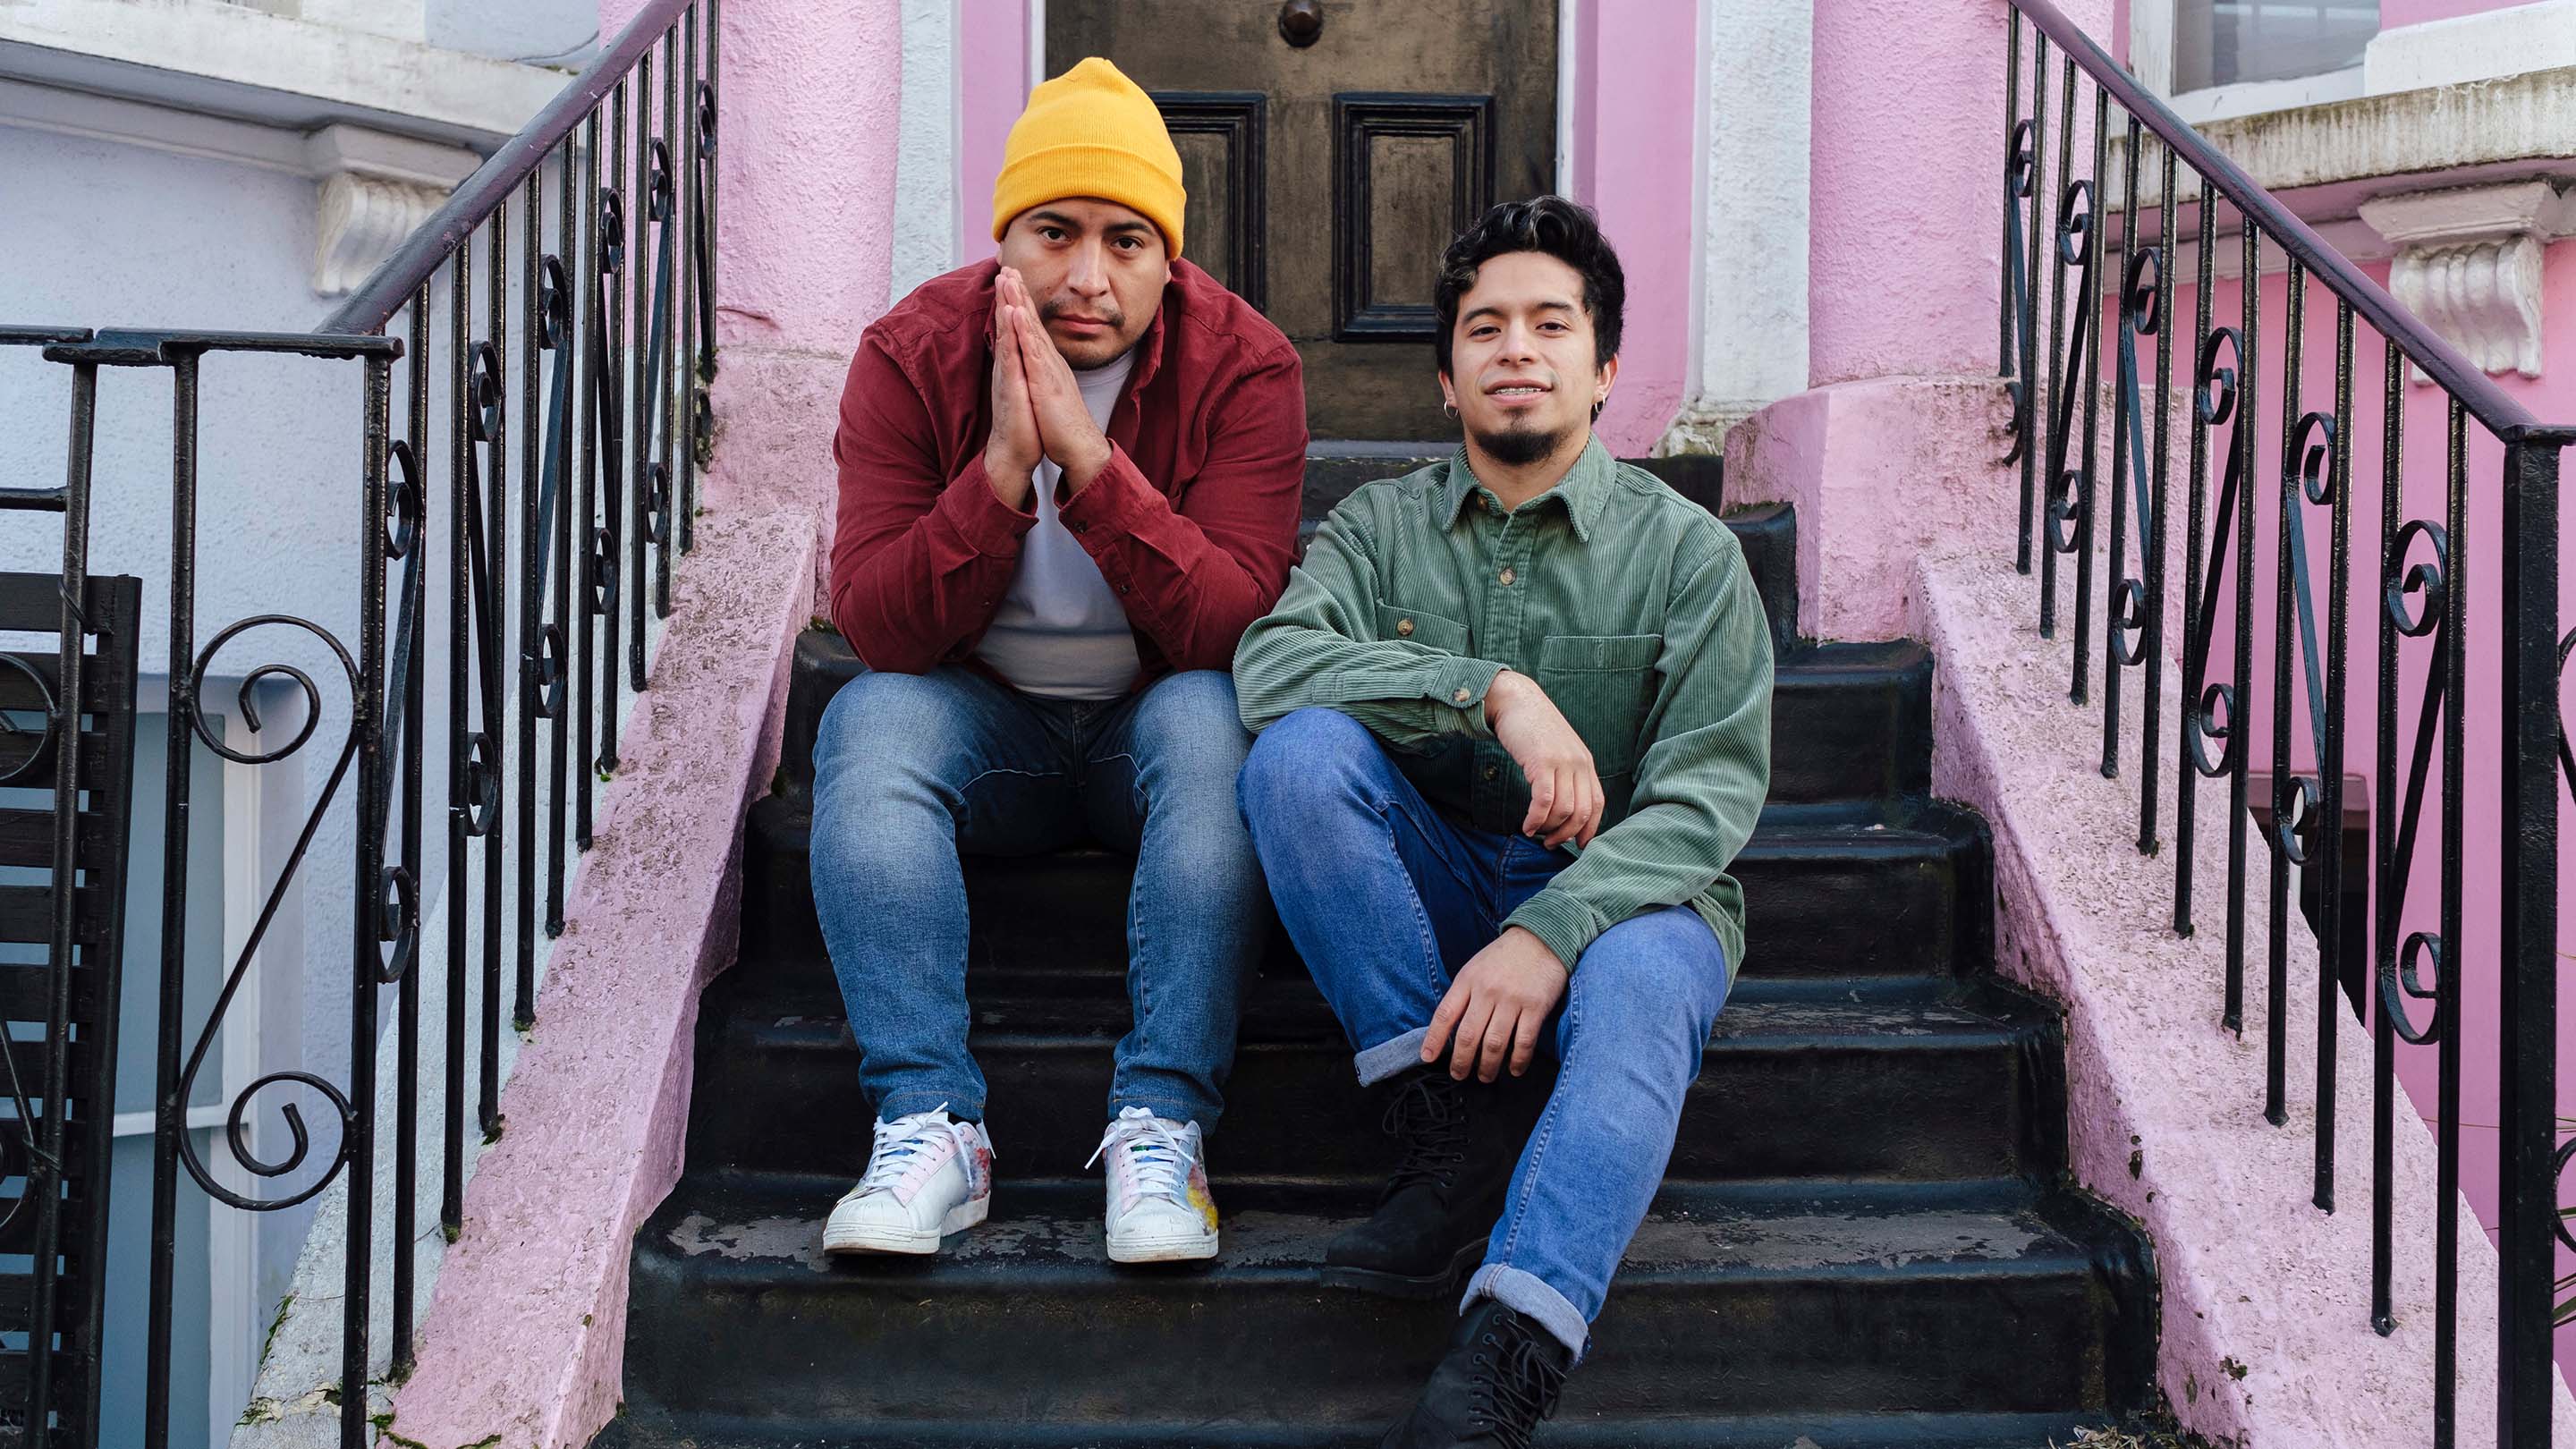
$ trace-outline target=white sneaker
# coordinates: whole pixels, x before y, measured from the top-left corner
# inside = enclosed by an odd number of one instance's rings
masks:
[[[1110,1123],[1091,1161],[1107,1156],[1106,1211],[1108,1255],[1114,1263],[1138,1263],[1197,1260],[1215,1257],[1219,1246],[1218,1213],[1208,1189],[1200,1125],[1160,1118],[1144,1107],[1128,1107]]]
[[[875,1124],[872,1154],[864,1177],[834,1206],[824,1230],[824,1249],[830,1253],[933,1254],[944,1236],[984,1222],[991,1196],[993,1146],[981,1125],[952,1120],[942,1107]]]

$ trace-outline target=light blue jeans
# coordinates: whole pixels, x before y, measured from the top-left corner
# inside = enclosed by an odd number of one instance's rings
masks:
[[[1365,727],[1334,709],[1303,709],[1281,719],[1256,740],[1239,785],[1240,805],[1283,922],[1349,1037],[1360,1082],[1370,1085],[1418,1064],[1428,1022],[1458,969],[1499,934],[1501,921],[1571,860],[1531,840],[1461,827],[1434,810]],[[1687,906],[1654,910],[1609,928],[1580,956],[1544,1044],[1562,1065],[1551,1099],[1521,1154],[1487,1253],[1460,1306],[1490,1296],[1536,1319],[1580,1356],[1626,1247],[1644,1218],[1672,1153],[1680,1110],[1729,985],[1722,947],[1706,923]]]
[[[1176,673],[1123,700],[1092,703],[1033,698],[961,667],[923,674],[862,673],[827,706],[816,738],[811,880],[823,933],[862,1056],[860,1083],[884,1120],[945,1105],[955,1117],[982,1120],[987,1085],[967,1046],[968,907],[960,856],[1040,854],[1092,841],[1137,857],[1128,910],[1128,985],[1134,1025],[1117,1046],[1107,1117],[1130,1105],[1214,1129],[1234,1052],[1243,988],[1256,967],[1271,914],[1232,791],[1249,743],[1226,672]]]

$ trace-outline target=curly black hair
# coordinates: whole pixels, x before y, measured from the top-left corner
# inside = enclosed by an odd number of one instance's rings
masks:
[[[1582,306],[1594,328],[1596,367],[1617,356],[1621,340],[1625,292],[1623,268],[1591,210],[1557,195],[1544,195],[1530,200],[1497,204],[1451,242],[1443,256],[1433,295],[1439,324],[1434,347],[1440,373],[1450,373],[1453,355],[1452,338],[1462,297],[1474,285],[1482,264],[1493,257],[1518,252],[1540,252],[1564,262],[1583,279]]]

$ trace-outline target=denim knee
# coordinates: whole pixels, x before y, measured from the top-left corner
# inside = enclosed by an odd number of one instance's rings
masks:
[[[1199,670],[1170,675],[1150,686],[1138,703],[1131,732],[1138,775],[1154,794],[1167,797],[1213,791],[1220,800],[1230,790],[1253,743],[1242,722],[1231,675],[1225,671]]]
[[[1365,769],[1383,759],[1374,735],[1350,715],[1328,707],[1309,707],[1290,712],[1256,737],[1237,784],[1239,805],[1247,822],[1257,829],[1283,827],[1308,819],[1329,802],[1346,801]]]
[[[1581,993],[1581,1029],[1628,1045],[1637,1052],[1666,1048],[1686,1054],[1695,1065],[1728,991],[1723,949],[1706,922],[1686,905],[1653,910],[1610,928],[1582,953],[1570,988]]]

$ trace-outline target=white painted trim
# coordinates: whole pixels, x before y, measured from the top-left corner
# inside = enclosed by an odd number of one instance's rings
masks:
[[[131,145],[176,155],[300,174],[304,172],[303,138],[292,131],[130,100],[0,77],[0,122],[15,127]]]
[[[2287,79],[2246,82],[2191,91],[2171,97],[2171,104],[2183,119],[2196,125],[2225,119],[2324,104],[2356,98],[2364,94],[2362,65],[2354,64],[2334,71]]]
[[[257,1299],[258,1216],[209,1199],[209,1424],[228,1424],[249,1398],[257,1369],[253,1330]],[[241,957],[260,908],[264,881],[261,820],[262,785],[258,767],[225,760],[222,769],[224,866],[222,972]],[[190,1111],[189,1126],[202,1111],[220,1124],[230,1104],[262,1073],[264,1056],[262,959],[253,953],[235,996],[220,1048],[218,1106]],[[225,744],[236,753],[253,754],[259,749],[259,732],[248,728],[237,712],[225,716]],[[254,1151],[260,1139],[255,1122],[250,1129]]]
[[[157,1114],[151,1110],[116,1113],[111,1121],[111,1135],[116,1138],[150,1136],[157,1130]],[[204,1130],[223,1127],[228,1108],[222,1104],[214,1104],[190,1109],[185,1118],[185,1125],[190,1130]]]
[[[2153,94],[2171,97],[2174,81],[2174,33],[2173,0],[2129,0],[2129,67],[2133,75]]]
[[[1045,0],[1027,0],[1027,37],[1025,42],[1028,76],[1024,93],[1032,91],[1047,79],[1045,47],[1046,29],[1045,16]]]
[[[564,73],[283,16],[223,0],[20,0],[0,6],[0,76],[145,101],[209,115],[265,120],[299,131],[335,119],[488,150],[513,133],[564,86]]]
[[[2545,1],[2386,29],[2372,40],[2364,53],[2365,94],[2379,94],[2488,80],[2535,70],[2576,66],[2576,0]]]
[[[1693,161],[1689,259],[1684,385],[1686,402],[1696,398],[1705,375],[1704,358],[1708,343],[1710,286],[1706,259],[1709,243],[1708,207],[1712,178],[1706,158],[1710,157],[1714,124],[1711,67],[1714,29],[1708,3],[1691,6],[1694,44],[1693,77]]]
[[[1573,190],[1575,83],[1577,72],[1577,30],[1580,0],[1558,0],[1555,167],[1554,189],[1556,194],[1570,198]]]

